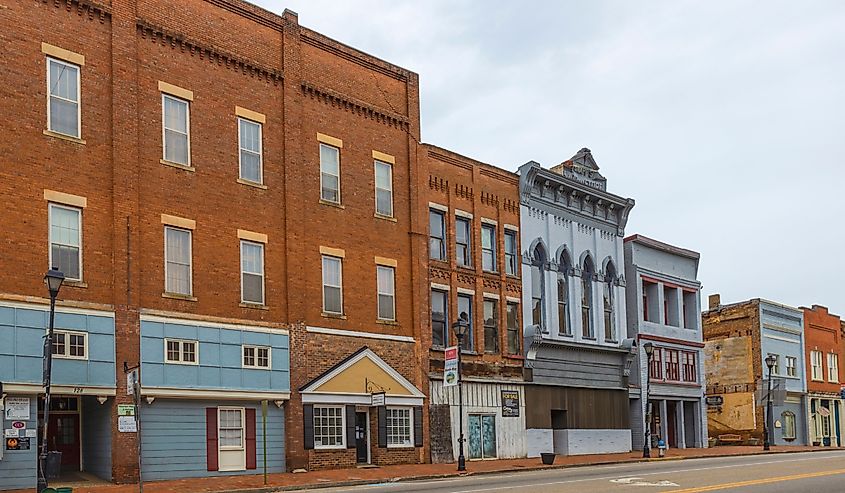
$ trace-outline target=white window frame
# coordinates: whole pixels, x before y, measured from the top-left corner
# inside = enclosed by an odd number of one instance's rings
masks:
[[[824,381],[824,373],[822,351],[810,351],[811,369],[811,381]],[[818,365],[816,365],[816,357],[818,357]]]
[[[831,352],[827,354],[828,380],[829,382],[834,383],[839,383],[838,368],[838,354]]]
[[[51,132],[62,135],[66,135],[81,140],[81,66],[48,56],[46,59],[47,102],[47,129]],[[75,102],[77,106],[77,130],[76,135],[68,134],[52,129],[52,117],[50,107],[50,103],[52,95],[52,82],[50,72],[50,63],[52,62],[68,67],[76,69],[77,79],[76,83],[77,87],[77,101]],[[70,101],[57,96],[56,97],[65,101]]]
[[[164,362],[168,364],[199,365],[199,342],[196,340],[191,340],[171,338],[164,338]],[[168,350],[168,342],[174,342],[179,343],[179,360],[173,360],[169,359]],[[184,361],[185,349],[185,344],[194,344],[194,361]]]
[[[240,240],[240,260],[241,292],[241,301],[242,303],[265,306],[266,298],[265,271],[265,246],[263,243],[245,240]],[[243,259],[244,245],[246,244],[260,247],[261,255],[261,272],[246,272],[243,268]],[[245,300],[244,295],[244,274],[257,275],[261,275],[261,301],[257,302],[252,300]]]
[[[87,332],[64,330],[54,330],[54,337],[53,342],[55,342],[55,336],[62,335],[65,337],[64,352],[59,354],[53,353],[51,357],[62,359],[84,360],[88,360],[89,350],[89,340]],[[83,346],[84,356],[75,356],[70,354],[70,336],[81,336],[84,342]],[[51,353],[53,351],[51,343]]]
[[[238,133],[238,151],[239,173],[239,178],[245,181],[252,183],[263,184],[263,124],[253,120],[239,116],[237,119]],[[254,153],[254,151],[244,148],[242,144],[241,121],[258,126],[259,136],[259,149],[258,153],[259,163],[259,181],[255,181],[244,177],[242,165],[242,153],[245,151],[249,153]]]
[[[177,97],[173,95],[165,93],[162,93],[161,105],[162,125],[162,160],[169,163],[173,163],[177,165],[191,167],[191,108],[191,101]],[[186,116],[187,158],[186,163],[180,163],[177,161],[172,161],[167,159],[166,148],[166,130],[165,99],[169,99],[186,105]],[[176,130],[171,129],[173,132],[179,132]]]
[[[165,284],[164,288],[165,293],[182,296],[193,296],[193,260],[192,256],[193,238],[193,231],[189,229],[180,228],[172,226],[164,225],[164,272],[165,276],[164,280]],[[189,293],[181,293],[168,290],[168,278],[167,231],[169,229],[170,229],[188,233],[189,237]]]
[[[795,377],[797,374],[797,358],[792,356],[786,356],[785,358],[786,372],[786,376],[791,377]]]
[[[82,282],[83,278],[83,241],[82,218],[82,209],[53,203],[49,203],[48,214],[48,257],[49,263],[48,268],[52,269],[54,265],[52,255],[52,246],[54,242],[52,233],[53,225],[53,210],[57,208],[77,212],[79,237],[78,253],[79,275],[78,279],[66,277],[66,281]]]
[[[394,216],[394,209],[393,176],[393,165],[387,162],[376,159],[374,162],[374,181],[375,213],[380,216],[384,217],[393,218]],[[390,195],[390,210],[389,214],[385,214],[378,211],[378,190],[386,190]],[[387,167],[389,172],[390,189],[380,189],[378,186],[378,175],[377,171],[380,164]]]
[[[408,411],[408,423],[409,431],[407,444],[390,444],[390,430],[385,421],[387,448],[410,448],[414,447],[414,413],[411,407],[390,406],[386,408],[386,413],[385,417],[387,422],[388,416],[386,415],[392,411]]]
[[[318,152],[320,180],[320,200],[327,203],[334,204],[342,204],[341,168],[341,148],[323,142],[319,142]],[[322,154],[322,147],[324,146],[332,149],[337,152],[337,175],[323,171]],[[327,199],[323,197],[323,175],[324,173],[328,175],[337,176],[337,201]]]
[[[796,438],[797,430],[797,422],[795,414],[791,411],[786,411],[782,413],[783,423],[783,438],[789,440],[793,440]],[[789,427],[787,427],[787,415],[791,420],[791,433],[787,434],[787,430],[789,430]]]
[[[377,295],[377,316],[378,320],[389,321],[396,321],[396,307],[395,296],[396,278],[395,273],[396,269],[394,267],[385,265],[376,265]],[[378,272],[383,269],[386,269],[390,271],[393,283],[393,292],[382,292],[382,286],[380,286]],[[393,316],[392,318],[385,318],[381,316],[381,295],[390,296]]]
[[[218,450],[223,451],[230,451],[245,450],[246,446],[246,419],[245,408],[241,407],[223,406],[225,407],[218,407],[218,421],[217,425],[218,431],[218,438],[221,434],[220,433],[223,429],[221,415],[223,411],[236,411],[240,412],[241,418],[241,425],[240,429],[241,433],[241,442],[240,446],[233,446],[229,445],[225,446],[221,444],[218,445]],[[225,429],[237,429],[228,427]]]
[[[272,368],[272,348],[268,346],[248,345],[242,345],[242,368],[269,370]],[[267,366],[263,366],[259,365],[259,360],[258,351],[262,349],[267,350]],[[254,364],[250,365],[246,363],[246,351],[249,349],[253,350],[254,354],[253,358]]]
[[[341,405],[314,405],[312,409],[312,424],[314,440],[314,449],[324,449],[328,450],[335,449],[346,449],[346,416],[345,407]],[[318,442],[316,419],[318,418],[316,411],[318,409],[336,409],[340,410],[341,426],[340,438],[340,443],[333,445],[324,445]]]
[[[343,258],[331,255],[323,254],[321,257],[321,273],[322,277],[321,282],[322,308],[322,312],[334,315],[343,315],[343,309],[344,305],[343,300]],[[325,277],[325,259],[327,258],[335,260],[339,263],[339,278],[340,282],[338,286],[330,285],[326,284]],[[339,288],[340,292],[340,311],[338,312],[326,310],[325,286]]]
[[[498,255],[497,230],[496,225],[482,222],[481,227],[481,241],[480,241],[482,260],[482,271],[490,273],[498,273]],[[485,250],[492,253],[492,269],[488,269],[484,267],[484,256]],[[491,245],[490,249],[484,249],[484,239],[485,231],[491,232]]]

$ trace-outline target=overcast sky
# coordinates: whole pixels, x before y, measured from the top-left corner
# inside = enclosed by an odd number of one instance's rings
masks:
[[[709,293],[720,292],[724,303],[759,297],[795,306],[821,304],[844,316],[845,236],[845,1],[547,1],[525,2],[502,1],[258,0],[258,4],[280,14],[286,7],[299,13],[300,24],[420,74],[422,140],[510,170],[532,159],[548,167],[567,159],[583,146],[591,149],[612,192],[636,200],[625,234],[638,233],[701,252],[702,305]]]

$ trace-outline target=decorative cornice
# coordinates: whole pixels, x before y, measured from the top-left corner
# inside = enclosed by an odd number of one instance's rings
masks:
[[[405,131],[409,131],[409,119],[403,115],[379,108],[352,97],[344,95],[330,89],[318,87],[304,80],[301,85],[302,90],[304,94],[331,106],[335,106],[358,115],[386,125],[399,128]]]
[[[274,68],[264,67],[215,47],[207,46],[192,40],[186,39],[183,35],[171,32],[146,20],[138,18],[136,24],[139,33],[143,39],[151,38],[153,42],[159,42],[163,45],[169,45],[173,49],[179,48],[182,52],[207,60],[212,63],[216,62],[219,66],[227,68],[277,84],[283,80],[283,72]]]
[[[92,21],[96,16],[102,24],[105,22],[106,17],[111,17],[111,10],[109,6],[90,0],[41,0],[45,4],[52,3],[56,8],[60,8],[64,5],[65,9],[69,12],[75,8],[78,16],[87,15]]]
[[[339,57],[359,65],[367,69],[378,72],[404,82],[414,79],[416,74],[407,70],[339,42],[306,27],[301,27],[301,38],[302,42],[329,52]]]

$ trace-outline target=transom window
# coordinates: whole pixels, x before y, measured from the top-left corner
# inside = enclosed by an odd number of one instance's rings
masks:
[[[82,210],[50,203],[49,210],[50,232],[49,236],[50,248],[49,255],[50,267],[54,267],[63,273],[67,280],[78,281],[82,280],[81,216]]]
[[[386,411],[386,420],[387,442],[388,447],[409,447],[413,446],[411,409],[407,408],[388,408]]]
[[[245,303],[264,304],[264,244],[241,240],[241,264],[242,286],[242,301]]]
[[[456,245],[456,258],[458,265],[466,267],[472,267],[471,238],[471,223],[469,219],[464,217],[456,217],[456,235],[455,239]]]
[[[77,138],[81,137],[80,92],[80,70],[79,66],[47,57],[48,110],[47,115],[47,124],[50,131]]]
[[[375,171],[375,187],[376,213],[382,216],[393,217],[393,200],[392,177],[392,166],[388,163],[377,160],[374,161]]]
[[[340,149],[320,142],[319,148],[320,154],[320,171],[321,199],[325,201],[338,204],[341,202],[340,187]]]
[[[52,353],[55,357],[73,359],[87,359],[87,334],[82,332],[60,331],[54,331],[52,346]]]
[[[250,368],[261,368],[266,369],[270,368],[270,348],[261,346],[243,346],[243,366]]]
[[[170,363],[197,364],[198,360],[197,355],[197,342],[193,341],[165,339],[165,362]]]
[[[166,94],[162,94],[163,120],[163,160],[170,162],[190,166],[189,112],[189,102]]]
[[[165,266],[166,282],[165,291],[169,293],[178,294],[189,296],[192,294],[192,231],[171,227],[165,227]]]
[[[314,430],[314,444],[315,448],[341,448],[345,446],[344,421],[344,408],[340,406],[322,407],[314,406],[313,410]]]
[[[219,445],[220,449],[240,449],[244,448],[244,428],[243,409],[237,408],[218,408],[219,418]]]
[[[263,183],[263,173],[262,164],[263,160],[262,139],[262,125],[254,121],[238,117],[239,139],[239,148],[240,178],[255,183]]]
[[[495,226],[487,224],[483,224],[481,233],[482,263],[482,270],[490,272],[494,272],[497,270],[496,259],[496,231]]]
[[[322,260],[323,301],[323,311],[327,313],[338,314],[343,314],[342,275],[342,259],[338,257],[323,255]]]
[[[377,285],[378,307],[378,319],[385,320],[391,321],[395,320],[395,271],[393,267],[379,265],[377,268]]]
[[[434,209],[430,209],[429,214],[429,221],[430,237],[429,242],[430,258],[436,260],[445,260],[445,216],[443,212]]]

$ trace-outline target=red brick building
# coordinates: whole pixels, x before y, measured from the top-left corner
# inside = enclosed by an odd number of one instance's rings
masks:
[[[843,345],[840,316],[829,313],[827,307],[814,305],[810,308],[803,307],[808,398],[807,396],[810,436],[812,444],[837,447],[842,445],[845,414],[841,393],[845,379],[845,372],[841,364],[841,356],[843,352]]]
[[[21,325],[24,313],[42,314],[48,301],[41,277],[52,263],[71,274],[58,296],[61,315],[111,320],[106,369],[114,377],[108,385],[68,384],[59,393],[78,413],[56,426],[75,426],[64,458],[80,452],[65,469],[86,471],[120,483],[138,479],[137,434],[119,427],[118,405],[131,403],[122,366],[141,365],[145,479],[248,472],[261,460],[255,421],[260,401],[270,401],[271,465],[275,470],[426,461],[428,356],[417,343],[428,331],[428,308],[418,301],[428,293],[424,184],[426,163],[419,156],[418,75],[354,49],[300,25],[293,11],[279,16],[239,0],[113,0],[109,2],[21,0],[0,10],[0,38],[7,51],[0,65],[0,100],[7,137],[0,145],[0,191],[4,196],[4,238],[0,243],[0,267],[9,274],[0,291],[0,306],[18,332],[38,328]],[[179,451],[155,447],[168,416],[186,416],[179,430],[195,430]],[[85,364],[93,366],[99,338],[91,331],[62,335],[85,341]],[[13,388],[37,401],[39,379],[24,378]],[[8,453],[0,462],[0,478],[13,458],[34,465],[34,445],[29,455]],[[22,475],[7,487],[29,486],[31,470],[15,467]],[[103,441],[84,435],[88,420],[98,424]],[[73,350],[54,341],[53,353],[73,361]],[[196,461],[183,469],[172,465],[181,454]],[[9,357],[38,358],[38,349]],[[0,380],[15,382],[19,375],[0,373]],[[39,413],[32,404],[33,428]]]

